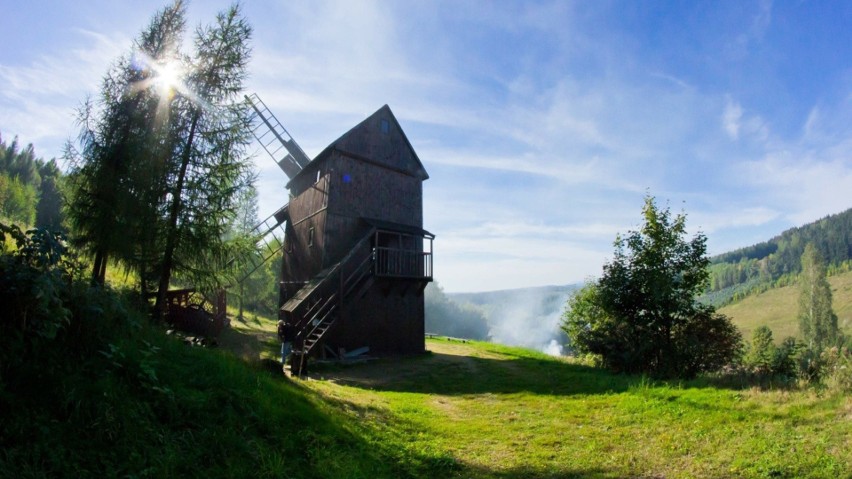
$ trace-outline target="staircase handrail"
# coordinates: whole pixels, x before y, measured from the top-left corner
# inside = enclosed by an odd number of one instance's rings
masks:
[[[372,252],[369,252],[353,271],[340,283],[340,289],[333,291],[329,294],[328,287],[337,284],[344,269],[355,257],[360,248],[374,235],[375,228],[371,228],[350,250],[344,258],[330,269],[325,276],[305,300],[314,295],[319,295],[319,300],[313,304],[302,314],[297,315],[301,320],[294,325],[298,331],[297,336],[301,338],[303,342],[313,334],[318,328],[326,323],[328,319],[332,318],[331,314],[337,309],[336,300],[352,291],[351,280],[357,275],[363,277],[362,270],[365,264],[370,264],[372,259]],[[311,327],[316,319],[320,320]],[[304,351],[305,355],[310,351]]]
[[[312,335],[321,327],[335,310],[337,306],[335,303],[338,295],[334,293],[325,300],[322,305],[311,318],[307,320],[307,326],[310,330],[306,328],[296,335],[302,336],[302,333],[306,333],[302,337],[303,341],[308,339]]]

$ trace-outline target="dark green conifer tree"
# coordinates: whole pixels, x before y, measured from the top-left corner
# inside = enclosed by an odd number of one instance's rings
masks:
[[[839,338],[838,319],[832,308],[832,294],[826,275],[826,267],[821,254],[817,250],[813,243],[808,243],[801,258],[802,270],[799,280],[800,289],[799,308],[798,316],[800,332],[807,348],[819,352],[828,347],[836,345]]]

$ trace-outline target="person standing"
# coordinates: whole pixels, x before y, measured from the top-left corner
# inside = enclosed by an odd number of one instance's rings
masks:
[[[286,367],[287,361],[292,352],[293,330],[292,326],[287,323],[283,320],[278,320],[277,333],[279,340],[281,343],[281,359],[282,367]]]

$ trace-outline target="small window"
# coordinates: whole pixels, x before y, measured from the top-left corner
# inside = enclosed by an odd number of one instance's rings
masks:
[[[314,243],[314,236],[315,230],[313,226],[312,225],[309,229],[308,242],[308,247],[312,247]]]
[[[389,133],[389,121],[386,119],[381,119],[381,131],[386,134]]]

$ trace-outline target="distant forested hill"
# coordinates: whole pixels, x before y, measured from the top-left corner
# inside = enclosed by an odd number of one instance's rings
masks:
[[[61,188],[63,177],[54,158],[48,161],[36,157],[33,145],[29,144],[21,150],[17,137],[8,145],[0,135],[0,221],[16,223],[26,228],[34,225],[55,230],[62,229],[61,209],[62,205]]]
[[[703,300],[718,306],[731,303],[753,293],[763,291],[776,286],[782,286],[792,283],[801,269],[800,259],[806,244],[812,241],[829,266],[829,273],[848,270],[852,267],[852,208],[841,213],[829,216],[804,226],[792,228],[765,242],[719,255],[711,259],[711,282]]]

